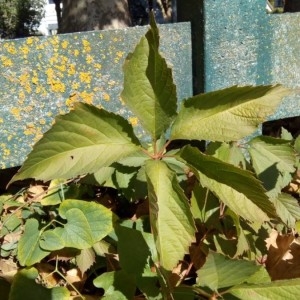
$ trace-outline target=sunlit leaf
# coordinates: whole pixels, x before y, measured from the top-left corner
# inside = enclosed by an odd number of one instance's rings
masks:
[[[286,225],[293,228],[295,227],[295,222],[299,220],[300,220],[300,207],[298,202],[297,199],[288,194],[282,193],[272,200],[276,209],[277,214]]]
[[[152,20],[151,27],[136,47],[133,53],[129,54],[124,65],[124,89],[121,95],[122,99],[138,118],[143,126],[151,135],[153,139],[158,139],[163,132],[167,129],[176,115],[177,104],[176,87],[173,82],[171,69],[167,65],[166,60],[159,54],[159,40],[158,29]]]
[[[84,249],[80,251],[80,254],[76,256],[76,263],[80,270],[83,275],[95,262],[95,252],[92,247],[87,249]]]
[[[221,141],[236,141],[248,136],[256,130],[258,125],[264,121],[268,115],[272,114],[284,96],[289,94],[288,90],[280,86],[265,86],[253,87],[249,86],[241,87],[234,86],[221,90],[197,95],[184,101],[176,118],[171,130],[171,140],[177,139]]]
[[[119,116],[114,114],[83,103],[77,103],[74,109],[68,114],[56,117],[56,121],[52,128],[44,134],[41,140],[37,143],[19,171],[13,178],[11,182],[28,178],[33,178],[46,181],[56,178],[69,178],[88,173],[92,173],[105,166],[108,166],[114,162],[138,150],[139,142],[135,136],[131,125],[126,120]]]
[[[229,291],[231,295],[235,295],[234,296],[244,300],[250,300],[257,299],[255,300],[276,299],[290,299],[296,300],[300,298],[300,279],[292,279],[288,280],[276,281],[270,283],[266,283],[254,285],[243,285],[234,287]]]
[[[88,202],[80,200],[64,200],[59,208],[59,215],[68,222],[62,227],[56,227],[55,229],[46,231],[42,236],[44,241],[40,243],[46,248],[48,246],[52,251],[55,244],[55,237],[57,240],[57,247],[60,247],[62,240],[65,247],[71,247],[79,249],[84,249],[92,247],[94,244],[102,239],[112,231],[113,227],[113,216],[111,211],[99,204],[92,202]],[[51,233],[51,240],[47,243],[47,236]],[[57,248],[58,251],[61,248]]]
[[[179,260],[183,258],[184,254],[188,252],[188,248],[194,240],[195,228],[188,201],[183,191],[177,182],[176,175],[172,170],[168,168],[167,164],[161,161],[152,161],[148,160],[146,164],[146,172],[148,187],[150,214],[152,228],[156,243],[157,250],[159,255],[159,264],[166,270],[172,270],[177,264]]]

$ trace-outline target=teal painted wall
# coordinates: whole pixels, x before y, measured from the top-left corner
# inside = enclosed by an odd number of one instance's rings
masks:
[[[0,169],[21,165],[32,146],[51,125],[56,114],[68,112],[76,101],[81,101],[93,104],[124,116],[133,124],[136,134],[143,139],[144,134],[137,120],[124,106],[119,97],[122,90],[123,78],[122,66],[127,54],[132,51],[146,31],[148,27],[137,27],[120,30],[98,31],[60,35],[49,37],[34,37],[0,42],[0,139]],[[161,51],[173,69],[174,79],[177,86],[178,101],[192,95],[191,52],[191,45],[190,24],[184,23],[171,25],[163,25],[159,27],[161,35]]]
[[[270,119],[277,119],[295,116],[300,116],[300,13],[266,14],[266,0],[204,0],[204,7],[204,84],[204,91],[211,91],[237,84],[242,85],[250,84],[254,85],[279,83],[294,89],[294,94],[286,99]]]

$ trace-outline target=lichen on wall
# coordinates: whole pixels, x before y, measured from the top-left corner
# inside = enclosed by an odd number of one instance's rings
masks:
[[[128,53],[132,51],[139,40],[146,32],[147,27],[137,27],[121,30],[96,31],[60,35],[49,37],[32,37],[24,39],[6,41],[0,42],[0,84],[1,88],[0,93],[0,169],[21,165],[32,146],[52,124],[56,115],[66,113],[73,107],[74,103],[80,101],[98,106],[121,115],[126,118],[133,124],[136,134],[143,139],[144,133],[138,121],[124,105],[120,100],[123,81],[122,65]],[[174,79],[177,85],[178,100],[192,95],[191,63],[191,49],[190,26],[187,22],[173,25],[160,25],[161,41],[161,51],[173,69]]]

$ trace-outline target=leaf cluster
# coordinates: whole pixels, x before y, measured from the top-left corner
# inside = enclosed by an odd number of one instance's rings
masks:
[[[72,296],[95,300],[101,296],[111,299],[251,299],[256,296],[263,299],[297,299],[300,295],[300,278],[297,233],[299,229],[300,209],[297,200],[300,190],[291,183],[299,181],[299,137],[295,140],[284,130],[281,138],[258,136],[246,140],[273,111],[289,91],[281,86],[232,87],[183,100],[179,108],[171,70],[159,51],[159,32],[152,17],[151,27],[124,63],[124,89],[121,96],[123,102],[139,120],[151,142],[146,144],[136,136],[134,128],[128,121],[113,113],[79,102],[70,113],[56,117],[55,123],[37,144],[11,182],[32,178],[46,183],[36,184],[12,197],[1,196],[1,258],[2,270],[0,286],[6,289],[7,299],[33,298],[37,294],[53,299],[68,299]],[[196,146],[204,140],[207,145],[204,150]],[[281,271],[291,265],[288,274]]]

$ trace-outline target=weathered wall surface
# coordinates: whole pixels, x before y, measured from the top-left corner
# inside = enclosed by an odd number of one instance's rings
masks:
[[[50,126],[57,114],[67,112],[77,100],[90,103],[122,115],[132,123],[138,136],[144,136],[136,118],[125,108],[119,97],[122,90],[123,78],[122,66],[128,53],[132,51],[139,40],[145,33],[148,27],[138,27],[119,30],[98,31],[60,35],[49,37],[35,37],[24,39],[1,42],[0,47],[0,87],[0,169],[21,165],[32,146]],[[191,60],[191,48],[190,25],[186,23],[160,26],[161,40],[161,50],[173,70],[174,78],[177,85],[178,100],[192,95]]]
[[[295,89],[295,94],[285,100],[271,119],[277,119],[291,116],[300,116],[300,34],[299,30],[300,22],[300,13],[267,14],[265,8],[266,0],[204,0],[205,33],[204,38],[204,67],[205,77],[204,88],[206,92],[237,84],[242,85],[249,84],[254,85],[279,83],[291,88]]]

